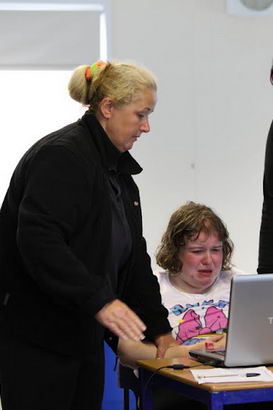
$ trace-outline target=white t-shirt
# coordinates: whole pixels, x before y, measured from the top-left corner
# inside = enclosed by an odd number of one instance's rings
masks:
[[[179,344],[194,344],[205,338],[206,335],[219,331],[226,328],[229,308],[230,289],[231,279],[236,272],[232,270],[230,271],[222,271],[211,288],[206,293],[198,294],[188,294],[181,291],[176,288],[170,283],[168,272],[163,272],[155,273],[159,281],[163,305],[168,309],[169,313],[168,319],[173,329],[173,335]]]

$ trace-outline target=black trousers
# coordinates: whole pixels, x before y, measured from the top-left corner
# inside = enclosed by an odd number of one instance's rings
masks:
[[[3,410],[100,410],[103,395],[104,373],[104,359],[103,342],[100,350],[94,356],[86,358],[75,358],[48,351],[42,348],[38,347],[17,339],[8,334],[1,327],[0,344],[0,372],[1,402]]]

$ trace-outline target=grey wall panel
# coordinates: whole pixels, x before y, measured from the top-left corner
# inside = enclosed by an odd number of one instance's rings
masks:
[[[99,58],[100,11],[88,11],[83,11],[36,11],[1,11],[0,16],[0,68],[53,68],[62,69],[74,67],[78,65],[95,61]]]

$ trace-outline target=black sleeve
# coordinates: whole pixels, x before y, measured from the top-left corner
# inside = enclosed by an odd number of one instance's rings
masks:
[[[73,153],[60,146],[46,146],[37,154],[31,164],[26,180],[25,191],[19,209],[17,237],[17,243],[27,271],[38,285],[40,289],[57,303],[68,309],[93,315],[108,302],[114,299],[111,287],[106,275],[99,275],[89,269],[85,265],[76,255],[71,244],[76,235],[80,235],[80,230],[92,209],[92,203],[95,199],[92,195],[92,180],[87,178],[87,174]],[[96,240],[92,232],[90,232],[90,242]]]
[[[135,309],[146,325],[147,329],[145,333],[147,339],[152,340],[156,336],[170,332],[172,329],[168,320],[168,311],[162,304],[160,290],[157,278],[153,273],[151,267],[151,261],[146,249],[146,242],[144,238],[141,239],[138,250],[138,255],[129,288],[129,293],[131,296],[130,300],[135,304]]]
[[[273,273],[273,121],[269,132],[267,140],[265,158],[264,174],[263,183],[263,193],[264,197],[263,202],[262,215],[260,231],[259,248],[258,273]]]
[[[145,334],[148,339],[152,340],[155,336],[168,333],[171,329],[168,319],[168,310],[161,304],[161,296],[157,277],[152,273],[150,257],[147,252],[146,242],[143,236],[142,223],[142,216],[139,192],[138,188],[131,176],[125,176],[120,179],[128,222],[131,227],[133,239],[133,259],[130,266],[128,277],[124,290],[123,299],[140,317],[147,326],[147,330]]]

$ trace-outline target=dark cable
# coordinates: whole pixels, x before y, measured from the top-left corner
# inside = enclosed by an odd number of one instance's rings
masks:
[[[182,370],[188,368],[192,368],[202,366],[202,364],[200,364],[193,366],[189,366],[181,364],[175,364],[171,365],[168,365],[162,366],[156,369],[147,380],[143,389],[143,391],[142,404],[144,409],[145,398],[147,390],[147,388],[151,381],[154,376],[161,370],[167,368],[165,369]]]
[[[170,368],[176,370],[182,370],[186,368],[189,368],[189,366],[187,366],[180,364],[176,364],[172,365],[166,366],[166,368]]]

